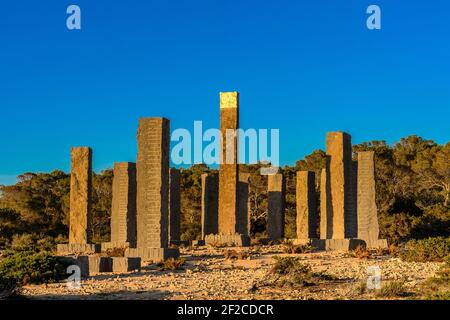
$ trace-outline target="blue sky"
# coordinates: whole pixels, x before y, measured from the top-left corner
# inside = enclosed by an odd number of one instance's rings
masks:
[[[326,131],[344,130],[352,134],[353,143],[374,140],[398,141],[402,137],[415,133],[443,144],[449,140],[450,96],[450,2],[446,0],[422,1],[348,0],[286,1],[237,0],[141,1],[72,0],[20,1],[4,0],[0,7],[0,184],[13,183],[15,176],[24,172],[47,172],[55,169],[70,170],[70,146],[88,145],[94,149],[94,167],[96,171],[111,167],[114,162],[135,160],[138,117],[164,116],[170,119],[172,128],[193,128],[193,120],[202,120],[204,128],[219,127],[219,91],[239,91],[241,95],[241,128],[279,128],[281,164],[291,164],[318,148],[324,148]],[[382,12],[382,31],[371,31],[366,28],[366,8],[371,4],[380,5]],[[82,30],[70,31],[66,28],[66,8],[71,4],[79,5],[82,12]]]

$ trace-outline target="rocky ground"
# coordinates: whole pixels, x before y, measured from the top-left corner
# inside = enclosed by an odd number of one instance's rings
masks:
[[[157,265],[153,264],[146,265],[141,271],[124,274],[101,274],[84,279],[80,289],[71,289],[64,283],[37,286],[31,285],[23,288],[21,294],[30,299],[160,299],[167,300],[186,299],[190,300],[219,299],[282,299],[286,300],[319,299],[370,299],[381,298],[372,290],[364,290],[369,276],[368,267],[377,266],[381,269],[382,284],[398,281],[404,281],[407,295],[397,298],[406,299],[420,297],[420,286],[423,281],[433,276],[440,267],[441,263],[409,263],[387,255],[360,259],[343,252],[322,252],[303,254],[283,254],[281,246],[264,246],[245,250],[250,252],[250,257],[242,260],[226,260],[223,253],[227,249],[211,248],[195,248],[181,249],[186,261],[183,269],[175,271],[159,271]],[[276,275],[270,272],[274,263],[273,256],[298,256],[304,263],[309,264],[314,272],[320,272],[331,277],[308,286],[283,286],[276,283]]]

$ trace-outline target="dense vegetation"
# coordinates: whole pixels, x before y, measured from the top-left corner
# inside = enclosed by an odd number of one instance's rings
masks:
[[[401,242],[412,238],[417,239],[440,236],[449,237],[450,230],[450,143],[443,145],[415,136],[410,136],[391,146],[382,141],[375,141],[353,146],[354,151],[374,150],[377,172],[377,200],[382,237],[390,239],[395,242]],[[55,171],[51,173],[27,173],[19,177],[19,181],[15,186],[0,186],[0,247],[10,247],[26,240],[35,245],[51,247],[58,242],[63,242],[67,239],[68,225],[70,176],[62,171]],[[200,235],[201,193],[201,173],[213,171],[204,165],[196,165],[182,171],[182,239],[197,239]],[[93,216],[92,233],[95,242],[109,241],[109,223],[111,207],[111,189],[113,174],[110,169],[94,175],[93,184]],[[264,236],[267,210],[267,177],[259,175],[260,165],[243,165],[241,171],[251,173],[250,186],[251,232],[253,236]],[[286,237],[295,237],[295,175],[297,170],[314,170],[319,178],[320,172],[325,165],[325,153],[321,150],[316,150],[292,167],[287,166],[281,169],[287,180]],[[316,179],[318,199],[319,204],[319,187],[320,179]]]

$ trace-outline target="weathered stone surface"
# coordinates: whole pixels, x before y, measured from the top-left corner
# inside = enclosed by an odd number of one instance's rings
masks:
[[[268,236],[270,240],[278,240],[284,238],[285,210],[285,180],[282,174],[277,174],[273,175],[268,175],[268,209],[267,226],[267,230]]]
[[[123,162],[125,163],[115,163],[114,168],[114,174],[112,192],[111,234],[111,246],[116,245],[120,247],[136,246],[136,163]]]
[[[91,213],[92,174],[92,150],[87,147],[77,147],[71,149],[71,177],[70,200],[70,216],[69,239],[69,243],[78,244],[86,244],[91,241],[90,228],[92,218]]]
[[[292,242],[296,245],[300,245],[309,244],[318,250],[335,251],[348,251],[356,249],[359,246],[366,247],[365,241],[358,239],[296,239]]]
[[[139,127],[137,136],[138,144],[137,169],[137,248],[167,248],[168,246],[169,174],[170,130],[170,121],[164,118],[144,118],[139,120]]]
[[[74,259],[74,263],[80,267],[81,275],[82,277],[86,277],[105,272],[112,272],[112,260],[110,257],[92,256],[79,256]]]
[[[358,152],[358,171],[357,175],[358,189],[357,203],[358,221],[358,238],[366,241],[369,247],[383,245],[383,242],[378,243],[379,233],[379,229],[376,200],[375,175],[374,151],[368,151],[366,152]]]
[[[131,243],[125,242],[108,242],[104,243],[101,243],[101,252],[105,252],[108,250],[116,249],[121,248],[119,249],[124,249],[132,247],[135,247],[130,244]]]
[[[218,225],[219,233],[225,235],[234,235],[239,229],[238,225],[240,220],[239,215],[238,187],[239,177],[239,170],[237,162],[237,144],[236,131],[239,127],[239,94],[236,92],[220,92],[220,115],[221,131],[223,139],[221,158],[221,163],[219,173],[219,212]],[[227,129],[235,130],[232,136],[227,137]],[[227,155],[227,149],[230,150],[229,155]]]
[[[125,253],[125,257],[140,257],[143,261],[147,261],[160,262],[166,260],[170,258],[178,258],[180,254],[178,249],[170,248],[150,248],[152,247],[145,248],[141,248],[132,248],[126,249]]]
[[[170,188],[169,197],[169,241],[172,243],[180,241],[180,218],[181,220],[180,212],[181,208],[180,201],[180,171],[177,169],[171,168],[169,172],[169,190]]]
[[[297,238],[302,239],[317,238],[317,226],[318,220],[316,208],[315,181],[315,173],[311,171],[298,171],[297,174],[296,195],[297,213]]]
[[[218,175],[215,173],[210,173],[208,174],[202,174],[202,239],[205,239],[205,236],[211,234],[218,234],[218,186]]]
[[[238,187],[239,189],[238,205],[239,209],[238,215],[239,219],[237,226],[237,231],[239,234],[248,235],[249,233],[249,200],[248,202],[249,194],[249,183],[250,173],[239,173],[239,183]]]
[[[326,154],[330,157],[327,163],[327,170],[329,174],[330,191],[327,195],[331,202],[327,208],[327,214],[332,217],[332,239],[340,239],[356,237],[357,232],[356,221],[356,211],[352,185],[353,168],[352,167],[352,153],[351,138],[349,134],[342,132],[332,132],[327,134],[326,145]]]
[[[97,244],[78,244],[74,243],[76,244],[58,244],[57,247],[57,254],[60,255],[85,254],[89,254],[100,253],[101,251],[101,246]]]
[[[233,235],[213,234],[208,235],[205,237],[205,241],[206,245],[227,246],[250,246],[250,237],[246,235],[238,234],[237,233]]]
[[[140,270],[141,266],[141,258],[137,257],[133,258],[127,257],[113,257],[112,260],[112,272],[117,273],[125,273],[136,270]]]
[[[330,200],[327,196],[330,191],[329,179],[329,175],[326,169],[322,169],[321,173],[320,190],[320,239],[330,239],[332,235],[332,217],[327,209],[329,205]]]

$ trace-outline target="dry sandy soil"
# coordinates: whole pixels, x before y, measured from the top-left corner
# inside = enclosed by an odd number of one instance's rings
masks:
[[[80,289],[69,289],[66,283],[23,287],[22,295],[32,299],[153,299],[172,300],[181,299],[185,300],[226,299],[282,299],[286,300],[321,299],[377,299],[375,291],[371,290],[361,293],[360,289],[366,283],[369,276],[368,267],[377,266],[381,269],[382,285],[395,280],[402,280],[411,296],[402,297],[405,299],[411,298],[424,280],[433,276],[440,267],[441,263],[408,263],[392,256],[373,256],[368,259],[359,259],[343,252],[324,252],[290,255],[282,253],[282,246],[265,246],[247,249],[251,253],[249,258],[244,260],[225,260],[223,253],[224,249],[203,248],[189,249],[182,249],[182,253],[187,262],[181,271],[159,271],[155,264],[146,265],[138,272],[123,274],[102,273],[84,280]],[[332,277],[307,287],[279,285],[275,280],[277,276],[270,272],[274,262],[273,256],[295,256],[311,266],[314,272],[321,272]]]

